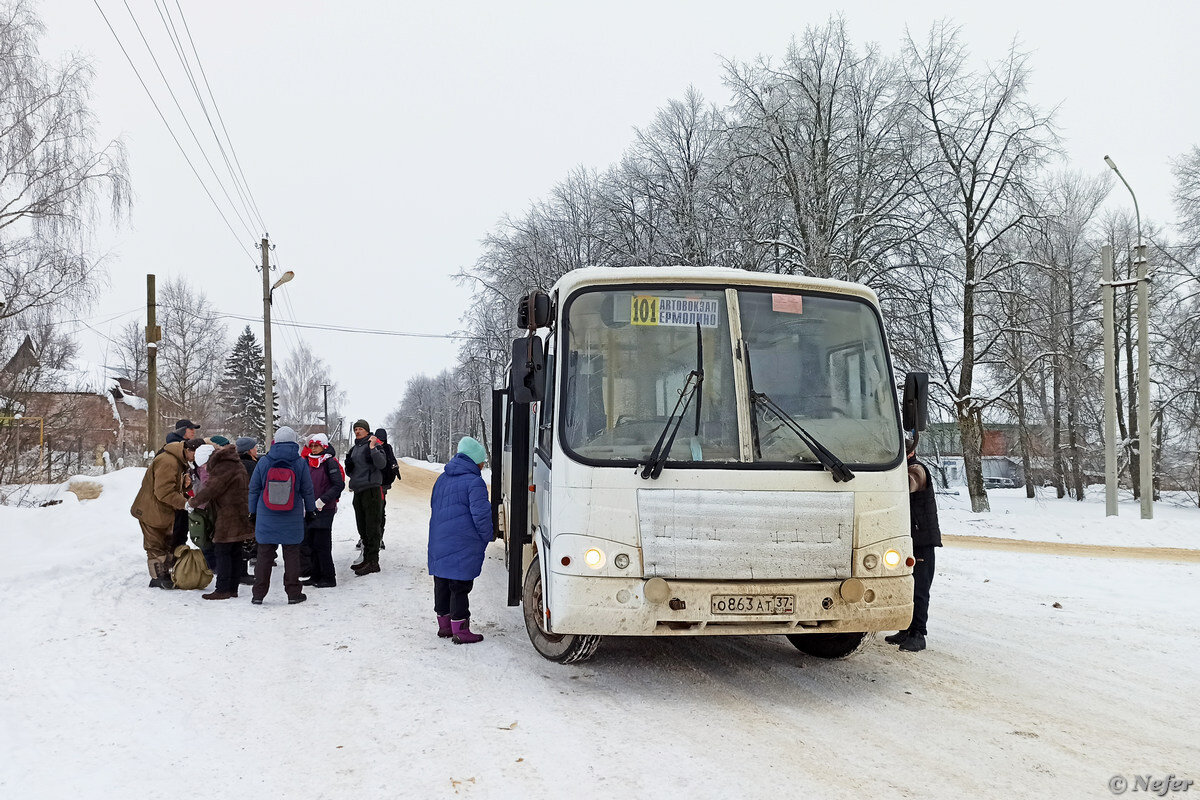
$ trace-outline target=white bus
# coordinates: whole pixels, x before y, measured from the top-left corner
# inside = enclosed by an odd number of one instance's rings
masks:
[[[589,658],[603,636],[786,635],[801,652],[834,659],[857,650],[866,632],[905,629],[912,617],[912,551],[901,413],[877,299],[870,289],[859,284],[713,268],[673,268],[584,268],[567,273],[548,292],[534,291],[520,302],[519,323],[529,334],[515,341],[508,385],[493,395],[493,499],[498,535],[505,540],[510,605],[522,604],[530,640],[543,657],[565,663]],[[903,429],[924,429],[927,375],[911,373],[905,387]]]

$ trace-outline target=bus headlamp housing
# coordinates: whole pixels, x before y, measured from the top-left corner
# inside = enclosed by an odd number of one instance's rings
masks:
[[[627,543],[574,533],[562,533],[552,536],[546,556],[550,571],[560,574],[587,577],[608,577],[641,578],[642,559],[637,548]]]
[[[896,568],[901,562],[901,556],[899,552],[890,548],[884,553],[883,560],[886,567],[890,569]]]

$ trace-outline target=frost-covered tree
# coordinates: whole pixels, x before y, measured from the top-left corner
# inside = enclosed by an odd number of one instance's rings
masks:
[[[316,426],[325,424],[325,396],[324,384],[328,384],[329,419],[331,427],[341,415],[340,409],[345,400],[346,395],[332,379],[329,365],[314,352],[305,340],[299,339],[297,348],[291,351],[277,372],[276,391],[280,419],[297,430],[301,435],[306,435]]]
[[[982,473],[984,411],[1008,391],[984,396],[987,365],[1004,339],[1005,327],[987,312],[988,298],[1006,289],[1005,273],[1015,265],[1010,255],[1011,240],[1037,217],[1036,179],[1057,141],[1052,119],[1028,101],[1029,59],[1013,45],[1003,59],[980,70],[972,69],[958,30],[945,21],[935,24],[923,43],[910,37],[905,46],[905,71],[922,146],[918,154],[920,194],[928,221],[920,237],[931,324],[938,355],[934,372],[951,405],[961,436],[968,491],[974,512],[990,511]]]
[[[165,283],[159,296],[158,308],[163,338],[158,344],[159,393],[177,413],[199,422],[212,424],[221,413],[216,389],[221,380],[220,365],[226,357],[226,328],[204,291],[192,287],[183,277],[176,277]]]
[[[64,309],[79,308],[91,297],[104,274],[89,245],[89,236],[102,210],[111,210],[113,218],[122,217],[129,204],[128,170],[123,142],[118,140],[97,147],[95,119],[88,105],[93,72],[88,61],[75,55],[52,65],[39,53],[38,44],[45,30],[30,1],[6,0],[0,3],[0,296],[4,301],[0,306],[0,358],[7,360],[25,335]],[[10,378],[0,377],[0,394],[16,390]]]
[[[221,403],[225,410],[227,432],[234,436],[249,436],[257,438],[262,435],[265,421],[265,386],[263,350],[250,327],[246,326],[236,341],[225,363],[225,369],[219,388]]]

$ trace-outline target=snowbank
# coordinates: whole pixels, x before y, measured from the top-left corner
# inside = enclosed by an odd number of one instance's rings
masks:
[[[976,514],[970,511],[970,499],[964,488],[957,495],[938,493],[937,500],[943,533],[1009,538],[1036,541],[1135,547],[1164,547],[1200,549],[1200,508],[1185,505],[1181,502],[1155,502],[1153,520],[1141,520],[1140,505],[1125,491],[1119,503],[1119,516],[1106,518],[1103,486],[1089,488],[1083,501],[1056,498],[1052,488],[1038,489],[1035,499],[1027,499],[1024,488],[990,490],[988,494],[992,512],[988,514]]]

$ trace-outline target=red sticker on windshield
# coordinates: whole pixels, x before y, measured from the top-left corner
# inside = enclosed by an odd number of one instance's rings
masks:
[[[772,310],[776,312],[798,314],[802,314],[802,296],[789,294],[776,294],[772,293]]]

